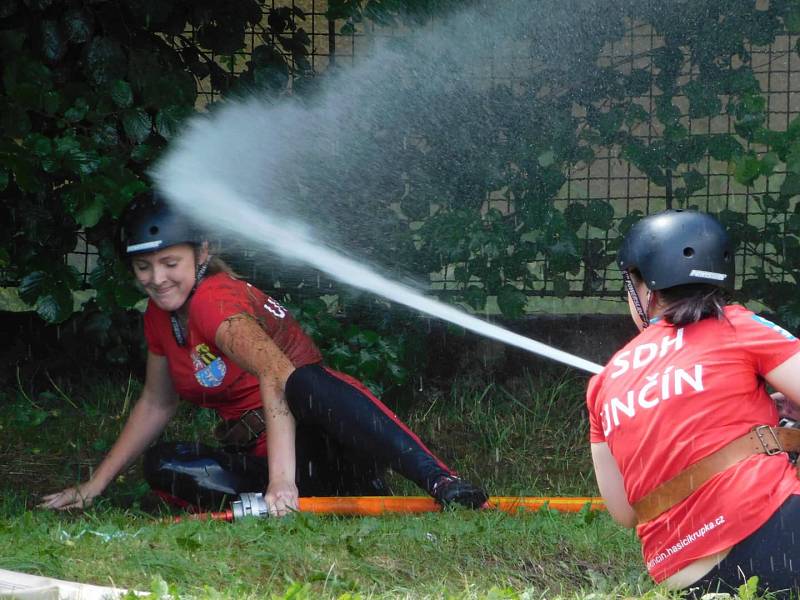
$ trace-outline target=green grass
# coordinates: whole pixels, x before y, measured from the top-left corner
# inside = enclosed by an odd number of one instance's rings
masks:
[[[414,403],[414,408],[404,417],[414,431],[462,474],[480,481],[495,495],[597,495],[588,448],[588,425],[584,408],[584,380],[565,376],[545,379],[527,374],[506,386],[466,381],[453,385],[447,393],[437,391]]]
[[[616,526],[605,513],[560,514],[549,510],[511,516],[500,513],[458,510],[435,514],[356,518],[296,514],[283,519],[251,520],[232,524],[200,522],[168,523],[169,511],[152,500],[136,465],[121,476],[91,509],[77,515],[35,510],[39,496],[86,478],[118,434],[141,384],[126,378],[117,382],[106,380],[81,388],[52,381],[36,394],[20,385],[0,395],[0,568],[77,581],[154,591],[155,596],[226,598],[548,598],[663,597],[646,576],[634,533]],[[596,495],[588,451],[586,419],[583,410],[583,380],[567,378],[543,379],[528,375],[504,386],[464,381],[446,391],[427,391],[410,400],[401,415],[435,452],[465,475],[483,483],[495,495]],[[165,434],[172,439],[207,439],[214,420],[207,411],[183,409]],[[420,494],[420,490],[395,475],[391,482],[397,494]]]
[[[486,512],[454,511],[441,514],[371,518],[328,517],[299,514],[283,519],[251,520],[234,524],[199,522],[159,523],[150,515],[121,510],[106,503],[79,516],[25,511],[23,498],[5,499],[0,509],[5,516],[0,523],[0,567],[97,584],[148,589],[153,579],[166,581],[183,595],[205,596],[216,590],[228,597],[261,597],[283,593],[296,581],[316,597],[337,597],[347,592],[367,598],[420,597],[482,598],[503,590],[533,597],[572,596],[592,591],[638,594],[646,583],[635,564],[639,554],[633,538],[596,513],[566,515],[548,511],[516,516]]]

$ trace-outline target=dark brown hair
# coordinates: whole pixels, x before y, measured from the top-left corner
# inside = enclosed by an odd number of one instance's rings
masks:
[[[724,308],[729,303],[729,296],[727,291],[717,286],[706,284],[688,284],[664,289],[657,292],[663,308],[661,315],[666,321],[675,326],[679,327],[688,325],[710,317],[720,320],[725,319]]]
[[[226,273],[232,277],[239,279],[240,277],[223,259],[215,255],[211,255],[206,273],[208,276],[223,272]]]

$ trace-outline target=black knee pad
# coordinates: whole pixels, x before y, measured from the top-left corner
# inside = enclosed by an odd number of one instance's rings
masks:
[[[144,458],[144,474],[148,483],[154,490],[195,506],[205,508],[219,508],[237,495],[244,492],[263,492],[266,484],[266,459],[228,453],[200,443],[180,442],[169,442],[155,445],[146,451]]]

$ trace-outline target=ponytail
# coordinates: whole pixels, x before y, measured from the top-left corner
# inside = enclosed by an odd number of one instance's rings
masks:
[[[664,307],[660,315],[668,322],[677,327],[686,326],[706,318],[712,317],[719,320],[725,319],[724,310],[729,300],[728,293],[722,288],[707,284],[689,284],[667,288],[659,291],[660,302]]]

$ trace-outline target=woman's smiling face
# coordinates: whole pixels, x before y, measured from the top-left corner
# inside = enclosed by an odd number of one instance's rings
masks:
[[[191,244],[179,244],[153,252],[133,256],[131,260],[133,271],[137,280],[157,306],[165,311],[172,312],[179,310],[185,303],[191,292],[196,280],[196,266],[206,258],[208,253],[205,245],[199,248],[197,253]]]

